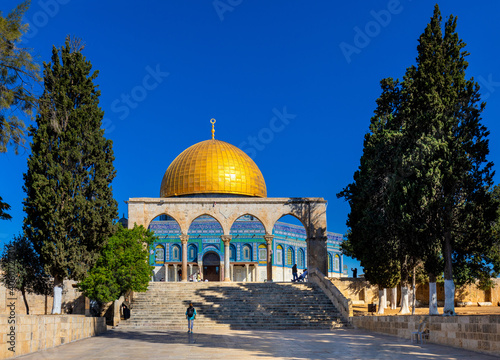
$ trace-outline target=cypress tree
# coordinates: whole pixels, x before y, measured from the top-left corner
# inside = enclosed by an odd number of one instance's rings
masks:
[[[76,48],[68,37],[64,46],[59,49],[53,48],[51,63],[44,63],[44,91],[40,99],[40,108],[36,118],[36,127],[29,128],[32,141],[27,173],[24,176],[26,197],[24,203],[25,212],[24,231],[38,253],[47,273],[54,277],[54,301],[52,313],[60,313],[63,279],[80,280],[94,264],[106,240],[113,232],[113,219],[117,218],[117,204],[112,195],[111,183],[116,173],[113,166],[112,142],[104,137],[104,132],[101,128],[103,113],[99,106],[100,92],[94,82],[98,74],[82,54],[80,45]]]
[[[419,197],[424,200],[429,235],[425,248],[430,250],[440,248],[444,262],[445,300],[444,314],[454,315],[454,292],[453,263],[457,265],[458,273],[463,273],[464,269],[471,267],[476,269],[460,279],[460,284],[472,281],[485,269],[483,260],[493,244],[491,234],[491,225],[495,219],[497,206],[490,193],[493,182],[492,163],[487,161],[489,132],[481,122],[481,114],[486,104],[480,101],[479,85],[472,79],[466,79],[465,74],[468,64],[465,58],[470,54],[463,49],[466,45],[456,34],[456,17],[451,15],[445,23],[443,34],[441,27],[442,17],[436,4],[433,16],[419,40],[416,71],[412,76],[412,83],[405,86],[412,95],[411,100],[407,102],[408,116],[408,126],[404,131],[404,136],[409,139],[407,152],[418,147],[422,148],[420,159],[415,166],[420,175],[417,180]]]
[[[437,4],[433,15],[419,41],[416,65],[408,68],[401,84],[390,79],[383,80],[383,93],[378,102],[375,119],[381,119],[375,124],[372,118],[371,133],[382,141],[382,146],[371,150],[379,153],[386,163],[386,172],[369,171],[370,167],[365,166],[368,142],[366,142],[359,172],[355,173],[355,182],[340,194],[350,201],[351,209],[348,224],[351,229],[349,240],[367,242],[377,228],[386,240],[380,246],[389,249],[395,248],[400,264],[402,282],[407,281],[409,271],[421,261],[429,274],[430,282],[435,283],[436,276],[444,270],[438,267],[444,263],[445,294],[445,314],[454,315],[454,289],[453,266],[457,270],[459,285],[485,278],[499,269],[497,252],[493,251],[498,241],[492,233],[492,225],[497,218],[498,204],[492,196],[492,163],[487,161],[489,132],[481,123],[481,113],[486,105],[480,101],[479,85],[472,79],[465,79],[468,52],[464,50],[465,45],[456,32],[456,17],[450,16],[441,31],[442,18]],[[368,200],[375,194],[381,194],[384,201],[379,203],[377,217],[358,216],[377,209]],[[393,132],[390,138],[382,138],[380,129]],[[370,157],[375,160],[378,155],[371,153]],[[361,256],[370,257],[370,253],[361,253]],[[436,313],[438,308],[431,308],[431,313]],[[356,248],[356,244],[348,244],[350,248]],[[376,224],[386,224],[371,229]],[[391,89],[386,84],[393,84]]]

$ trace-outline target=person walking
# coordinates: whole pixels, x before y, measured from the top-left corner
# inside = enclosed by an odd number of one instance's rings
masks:
[[[186,311],[186,317],[188,321],[188,333],[192,333],[193,331],[194,320],[196,317],[196,309],[194,308],[192,303],[189,303],[189,306]]]
[[[298,278],[297,264],[294,264],[292,267],[292,273],[293,277],[292,282],[295,282]]]

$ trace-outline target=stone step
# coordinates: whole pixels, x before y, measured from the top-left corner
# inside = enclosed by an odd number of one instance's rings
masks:
[[[285,325],[281,326],[276,326],[271,324],[265,327],[266,330],[298,330],[327,329],[331,330],[337,328],[342,328],[346,327],[346,324],[318,325],[307,326],[297,325],[289,326]],[[199,329],[207,330],[214,329],[221,330],[219,329],[230,330],[242,330],[263,329],[263,326],[230,325],[226,325],[222,325],[206,326],[194,326],[194,334]],[[119,327],[121,328],[135,330],[133,329],[144,330],[148,329],[159,330],[178,330],[184,331],[188,328],[186,324],[182,325],[170,325],[162,326],[158,325],[152,326],[138,326],[124,325],[120,324]]]
[[[221,304],[214,301],[212,302],[206,302],[191,300],[191,302],[195,308],[200,308],[204,309],[217,308],[221,310],[230,307],[231,310],[245,308],[254,307],[279,308],[287,308],[294,307],[297,305],[284,302],[268,301],[253,301],[241,302],[237,305]],[[146,308],[151,306],[169,308],[182,308],[186,309],[189,303],[181,304],[175,303],[173,299],[171,302],[151,301],[134,301],[134,308],[138,308],[141,307]],[[317,308],[318,305],[327,306],[331,304],[331,302],[321,300],[315,301],[301,302],[301,308],[313,307]]]
[[[308,283],[224,283],[206,282],[204,283],[151,283],[147,292],[135,294],[130,319],[121,323],[119,327],[138,328],[171,329],[183,329],[187,327],[185,313],[188,302],[192,302],[197,310],[197,317],[195,321],[195,327],[207,329],[216,328],[239,329],[292,329],[329,328],[345,326],[343,322],[339,320],[339,313],[323,292],[315,285]]]

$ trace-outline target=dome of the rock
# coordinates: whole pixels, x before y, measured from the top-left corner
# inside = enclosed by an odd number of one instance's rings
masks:
[[[193,145],[185,150],[175,158],[166,171],[162,181],[160,192],[160,197],[169,197],[210,194],[215,195],[228,195],[245,196],[266,197],[267,193],[264,179],[261,172],[255,163],[248,155],[238,148],[224,141],[211,139]]]

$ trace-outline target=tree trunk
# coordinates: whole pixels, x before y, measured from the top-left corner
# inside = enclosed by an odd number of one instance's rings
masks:
[[[409,300],[408,287],[405,285],[407,284],[402,284],[401,287],[401,308],[399,314],[408,314],[410,313],[409,306]]]
[[[21,288],[21,291],[23,298],[26,310],[26,314],[29,315],[29,307],[26,295],[25,287],[23,285]]]
[[[416,275],[415,266],[413,269],[412,288],[412,315],[415,315],[416,307]]]
[[[380,286],[379,287],[379,292],[378,290],[379,296],[379,303],[378,310],[377,314],[384,314],[385,304],[385,293],[384,289]]]
[[[53,314],[61,314],[62,295],[63,285],[63,281],[59,276],[55,276],[54,279],[53,301],[52,315]]]
[[[436,279],[436,278],[435,274],[429,273],[429,315],[439,315],[437,303]]]
[[[387,291],[385,287],[383,290],[383,304],[382,304],[384,308],[384,309],[388,307],[387,304]]]
[[[391,301],[390,299],[391,305],[391,309],[396,309],[397,307],[397,287],[393,287],[395,288],[391,288]]]
[[[444,278],[445,300],[443,315],[448,316],[452,316],[456,315],[454,308],[455,288],[453,279],[452,266],[452,255],[451,238],[451,234],[448,230],[444,235],[445,240],[444,243],[444,264],[445,262],[444,271]]]

